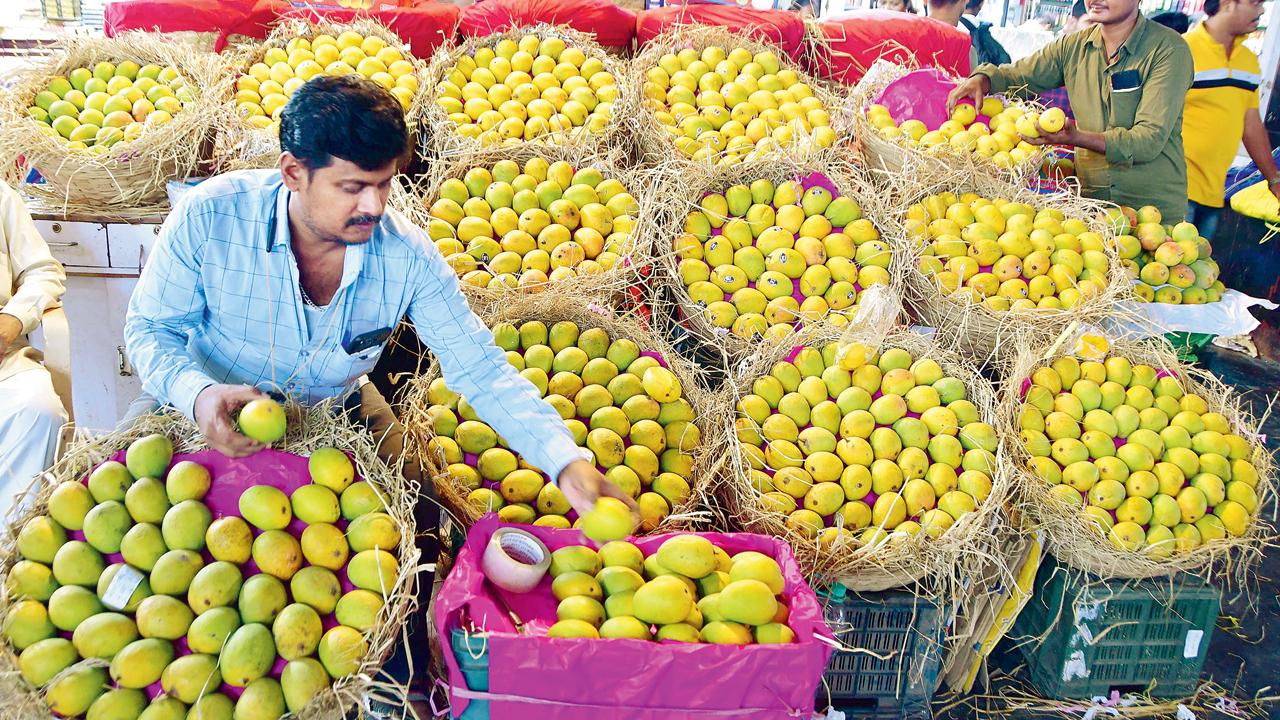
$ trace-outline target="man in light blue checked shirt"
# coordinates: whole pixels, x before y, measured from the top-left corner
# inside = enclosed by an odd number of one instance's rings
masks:
[[[266,391],[310,404],[333,396],[360,400],[361,414],[375,432],[382,431],[381,450],[390,455],[400,450],[403,431],[378,391],[362,377],[374,366],[394,327],[407,314],[423,342],[437,357],[450,388],[466,396],[475,409],[520,455],[555,479],[574,508],[583,515],[603,493],[634,503],[586,460],[558,414],[508,362],[489,331],[469,309],[455,275],[423,231],[386,206],[390,185],[409,144],[401,106],[389,92],[358,76],[316,78],[296,91],[280,116],[281,157],[278,170],[232,172],[206,181],[187,193],[171,213],[131,300],[124,330],[128,351],[149,395],[193,418],[212,447],[234,458],[258,451],[261,445],[236,431],[232,413]]]

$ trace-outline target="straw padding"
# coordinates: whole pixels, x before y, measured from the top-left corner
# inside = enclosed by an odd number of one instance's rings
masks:
[[[208,141],[223,112],[220,101],[231,83],[220,70],[217,57],[162,35],[130,31],[113,38],[69,36],[59,42],[56,54],[16,74],[16,84],[0,103],[0,158],[7,164],[13,159],[24,156],[26,165],[38,169],[46,184],[23,184],[19,190],[70,213],[95,213],[109,207],[115,211],[165,201],[167,181],[195,175],[205,155]],[[67,76],[74,68],[91,67],[102,61],[117,63],[125,60],[174,67],[197,96],[168,122],[158,126],[147,126],[138,139],[117,142],[101,155],[90,150],[69,149],[65,139],[51,137],[39,129],[44,125],[26,114],[37,93],[46,89],[52,76]]]
[[[504,303],[482,319],[491,328],[503,322],[519,325],[525,321],[536,320],[550,325],[562,321],[574,322],[582,330],[597,328],[606,331],[612,341],[625,338],[634,341],[642,352],[656,352],[680,382],[683,398],[691,405],[695,418],[693,422],[701,432],[701,444],[692,452],[693,464],[689,499],[675,507],[664,521],[649,532],[666,532],[702,522],[713,478],[722,472],[726,459],[720,451],[724,441],[719,437],[723,427],[715,413],[725,404],[707,387],[706,370],[684,358],[637,315],[616,313],[597,305],[584,304],[550,292],[518,298]],[[407,384],[401,403],[401,421],[406,431],[405,453],[432,470],[436,492],[442,504],[454,517],[465,532],[484,514],[466,500],[471,489],[447,471],[443,453],[431,442],[434,437],[428,395],[429,383],[442,376],[438,364],[434,364],[428,374],[416,377]]]
[[[989,362],[1007,365],[1016,353],[1015,341],[1021,340],[1042,346],[1049,345],[1071,321],[1098,326],[1123,311],[1118,303],[1131,295],[1132,284],[1115,247],[1113,226],[1106,220],[1104,203],[1079,197],[1071,193],[1039,194],[968,168],[962,168],[905,200],[889,218],[889,237],[905,266],[904,298],[910,310],[964,354],[984,365]],[[1060,210],[1068,219],[1075,218],[1084,221],[1089,229],[1102,237],[1109,268],[1105,289],[1084,299],[1073,308],[1017,311],[997,311],[961,296],[943,294],[942,287],[918,270],[923,248],[920,241],[910,238],[905,224],[907,209],[929,196],[943,192],[963,193],[972,192],[990,200],[1003,199],[1028,205],[1037,212],[1049,208]]]
[[[356,672],[333,682],[296,715],[306,720],[340,718],[369,699],[400,706],[407,702],[407,689],[381,671],[381,667],[396,646],[408,618],[416,609],[420,553],[415,544],[414,509],[419,499],[418,483],[404,478],[398,467],[387,465],[376,453],[378,438],[348,420],[338,404],[329,402],[301,412],[300,421],[291,422],[285,439],[275,445],[277,450],[304,456],[321,447],[336,447],[350,454],[360,476],[374,487],[401,531],[400,546],[394,551],[400,567],[394,586],[388,590],[375,628],[364,634],[368,649]],[[175,453],[189,453],[209,449],[195,424],[173,410],[140,418],[131,428],[92,438],[82,438],[52,468],[36,479],[28,493],[36,499],[25,511],[14,509],[0,543],[0,587],[7,588],[7,575],[19,558],[15,548],[18,533],[28,520],[46,513],[50,495],[60,482],[80,479],[134,440],[157,432],[172,439]],[[0,709],[0,720],[34,720],[51,716],[41,692],[27,684],[19,671],[16,654],[10,645],[0,642],[0,691],[7,701]],[[0,622],[5,618],[14,599],[5,591],[0,593]],[[107,664],[99,660],[82,660],[66,670]]]
[[[775,347],[793,346],[793,333],[746,338],[714,325],[708,319],[703,305],[693,300],[681,277],[679,265],[681,258],[673,243],[683,232],[684,219],[688,213],[702,211],[699,202],[709,194],[721,194],[734,185],[748,185],[759,179],[769,180],[776,188],[780,183],[803,180],[814,174],[822,175],[834,185],[839,197],[851,197],[862,210],[862,217],[872,221],[886,246],[891,244],[887,233],[889,207],[859,168],[842,161],[802,163],[775,160],[741,163],[728,168],[710,168],[703,166],[688,166],[679,179],[669,182],[661,205],[674,216],[661,227],[667,232],[656,240],[653,252],[663,270],[662,281],[667,286],[675,307],[666,309],[679,322],[705,342],[721,347],[731,359],[740,360],[751,354]],[[811,326],[818,322],[846,325],[853,319],[857,310],[862,307],[862,294],[869,288],[862,288],[856,305],[821,319],[800,319],[796,326]],[[896,256],[890,260],[888,288],[895,298],[902,296],[905,266]],[[894,302],[893,312],[901,303]]]
[[[1274,529],[1263,516],[1274,512],[1276,467],[1270,452],[1263,447],[1259,420],[1247,412],[1230,388],[1208,372],[1179,362],[1170,345],[1159,338],[1141,342],[1110,339],[1108,357],[1120,357],[1172,374],[1186,394],[1194,393],[1204,399],[1210,411],[1220,413],[1228,419],[1232,432],[1247,441],[1253,449],[1249,460],[1258,473],[1258,508],[1246,533],[1240,537],[1227,537],[1163,559],[1153,557],[1143,550],[1131,552],[1116,548],[1084,513],[1049,493],[1052,486],[1030,468],[1031,457],[1019,439],[1019,414],[1023,404],[1023,387],[1036,368],[1051,364],[1056,358],[1072,356],[1070,344],[1064,341],[1047,348],[1023,346],[1003,387],[1000,408],[1001,430],[1008,442],[1019,503],[1024,513],[1045,532],[1049,552],[1070,567],[1103,578],[1137,579],[1172,577],[1184,571],[1243,588],[1251,568],[1261,560],[1264,549],[1276,540]]]
[[[403,175],[391,194],[390,205],[404,214],[417,225],[425,228],[432,219],[430,208],[439,198],[440,187],[446,180],[463,178],[469,169],[478,167],[491,168],[499,161],[508,160],[518,163],[523,171],[526,161],[539,157],[550,163],[566,161],[576,170],[588,167],[598,169],[605,179],[616,178],[636,201],[638,208],[632,231],[615,267],[592,274],[576,275],[567,279],[542,282],[515,288],[488,288],[462,282],[462,290],[478,314],[485,315],[495,312],[496,306],[518,296],[550,291],[563,296],[577,296],[582,303],[595,302],[611,306],[620,302],[622,292],[653,264],[653,240],[664,235],[671,216],[664,210],[673,199],[662,194],[663,186],[656,175],[630,166],[622,152],[596,153],[584,147],[543,145],[528,143],[516,148],[495,148],[467,155],[449,164],[439,163],[432,165],[436,172],[421,177],[416,184]]]
[[[751,479],[751,464],[736,435],[736,410],[730,404],[751,393],[754,380],[768,374],[775,363],[789,359],[791,347],[761,352],[743,365],[733,381],[733,392],[720,411],[725,444],[720,453],[729,457],[729,471],[714,496],[722,501],[734,527],[784,538],[791,544],[806,575],[820,584],[840,583],[858,592],[912,586],[918,593],[948,602],[958,599],[967,582],[981,572],[992,573],[991,566],[1001,558],[997,551],[998,529],[1009,526],[1005,507],[1013,489],[1003,447],[997,449],[990,494],[973,512],[963,515],[936,539],[924,532],[901,536],[868,547],[850,532],[839,533],[835,540],[820,533],[814,538],[794,528],[785,514],[767,509]],[[799,332],[793,344],[819,349],[831,342],[861,342],[878,353],[894,347],[908,351],[915,360],[927,358],[936,361],[947,375],[963,381],[967,398],[977,408],[979,420],[995,428],[997,423],[996,397],[990,383],[978,374],[972,365],[928,336],[907,330],[890,330],[882,334],[871,326],[845,333],[827,326]]]
[[[273,48],[285,49],[291,39],[298,38],[312,39],[325,33],[336,38],[342,32],[351,31],[366,37],[377,37],[396,49],[414,68],[414,76],[418,78],[418,89],[405,115],[411,141],[418,128],[427,94],[428,78],[426,61],[413,55],[407,42],[386,26],[372,18],[358,17],[349,22],[336,22],[317,15],[285,18],[275,26],[263,42],[239,47],[236,52],[227,51],[228,60],[224,72],[229,78],[230,85],[219,99],[225,106],[214,152],[215,161],[220,171],[276,167],[280,153],[279,134],[268,128],[257,128],[248,124],[237,114],[235,98],[235,81],[247,72],[252,65],[262,61],[267,51]]]
[[[978,174],[990,175],[1020,185],[1037,176],[1050,150],[1047,146],[1040,147],[1025,160],[1010,168],[1002,168],[987,158],[979,157],[976,153],[956,151],[947,144],[931,148],[908,144],[901,136],[893,139],[886,138],[868,119],[867,110],[890,83],[920,68],[878,60],[849,94],[847,113],[851,118],[864,160],[872,168],[886,172],[891,176],[913,175],[926,184],[931,177],[966,169]],[[1044,107],[1009,95],[1005,97],[1006,104],[1013,104],[1028,112],[1040,112]],[[898,125],[907,118],[894,118]]]
[[[629,83],[626,61],[609,52],[597,43],[592,35],[575,30],[567,25],[542,24],[522,26],[438,48],[428,68],[429,89],[424,110],[424,126],[431,131],[422,133],[422,156],[448,162],[488,149],[478,140],[457,133],[457,126],[437,102],[441,95],[440,85],[461,58],[474,55],[478,48],[494,48],[503,40],[518,41],[529,34],[543,40],[554,37],[563,40],[567,47],[578,47],[586,57],[600,60],[604,68],[614,79],[618,95],[612,105],[610,118],[602,133],[593,133],[584,125],[564,131],[549,132],[531,139],[507,139],[499,147],[506,149],[520,148],[525,146],[564,147],[585,151],[605,152],[630,147],[632,143],[627,134],[637,107]]]
[[[836,138],[831,147],[820,148],[811,136],[801,131],[796,133],[794,144],[786,147],[773,147],[752,159],[763,161],[788,160],[795,162],[824,162],[840,157],[843,143],[851,137],[852,129],[841,109],[842,103],[826,84],[815,80],[789,59],[788,55],[777,45],[756,39],[747,34],[737,34],[725,27],[694,24],[677,24],[647,43],[632,61],[630,86],[636,109],[630,130],[637,143],[641,162],[650,166],[667,166],[674,178],[680,178],[694,166],[714,167],[719,157],[711,156],[704,160],[689,159],[675,145],[669,131],[660,124],[653,110],[643,97],[643,87],[649,70],[658,66],[658,62],[663,55],[691,47],[700,53],[708,47],[719,47],[727,52],[742,47],[754,55],[763,52],[771,52],[779,59],[779,68],[795,71],[799,81],[808,84],[827,112]]]

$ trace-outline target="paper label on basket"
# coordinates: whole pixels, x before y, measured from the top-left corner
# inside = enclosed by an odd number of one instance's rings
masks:
[[[1084,655],[1082,650],[1074,650],[1063,665],[1062,680],[1068,682],[1076,678],[1089,678],[1089,670],[1084,659]]]
[[[1078,631],[1078,636],[1083,639],[1086,645],[1092,645],[1094,641],[1094,637],[1088,625],[1084,623],[1078,623],[1076,627]]]
[[[1204,633],[1201,629],[1194,629],[1187,632],[1184,644],[1184,658],[1197,658],[1200,654],[1200,648]]]
[[[119,571],[115,574],[102,597],[103,604],[113,610],[123,610],[127,605],[135,590],[144,579],[144,575],[130,565],[125,564],[121,566]]]

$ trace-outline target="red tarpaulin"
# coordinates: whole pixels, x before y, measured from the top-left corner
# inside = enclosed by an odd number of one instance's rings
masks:
[[[541,23],[566,24],[581,32],[592,34],[602,46],[614,48],[630,48],[636,27],[636,14],[616,5],[610,0],[484,0],[462,9],[460,27],[461,34],[468,37],[477,37],[506,30],[514,26],[535,25]]]
[[[966,76],[970,73],[969,60],[970,37],[967,33],[932,18],[888,10],[863,10],[850,12],[837,18],[823,21],[819,25],[830,46],[830,51],[809,62],[809,71],[819,76],[849,84],[857,83],[880,56],[893,62],[938,68],[955,75]]]
[[[794,59],[798,58],[803,43],[804,25],[799,15],[792,12],[776,10],[759,10],[732,6],[692,4],[660,8],[641,12],[636,23],[636,33],[638,41],[642,45],[677,24],[701,24],[725,27],[736,34],[744,34],[754,38],[775,43]]]

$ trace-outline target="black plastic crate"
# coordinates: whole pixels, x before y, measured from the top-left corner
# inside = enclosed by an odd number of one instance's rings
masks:
[[[872,593],[855,594],[838,585],[831,592],[822,594],[827,622],[843,645],[873,652],[885,659],[861,652],[834,651],[824,677],[824,686],[819,689],[819,704],[825,704],[829,692],[830,705],[851,717],[875,720],[900,720],[931,717],[930,705],[938,682],[948,615],[943,608],[910,592],[897,590]]]
[[[1197,687],[1220,606],[1221,591],[1192,576],[1144,581],[1103,580],[1071,570],[1048,557],[1038,572],[1035,594],[1018,617],[1010,634],[1017,641],[1028,666],[1031,683],[1042,693],[1053,698],[1076,698],[1135,691],[1149,692],[1153,697],[1180,697],[1192,694]]]

